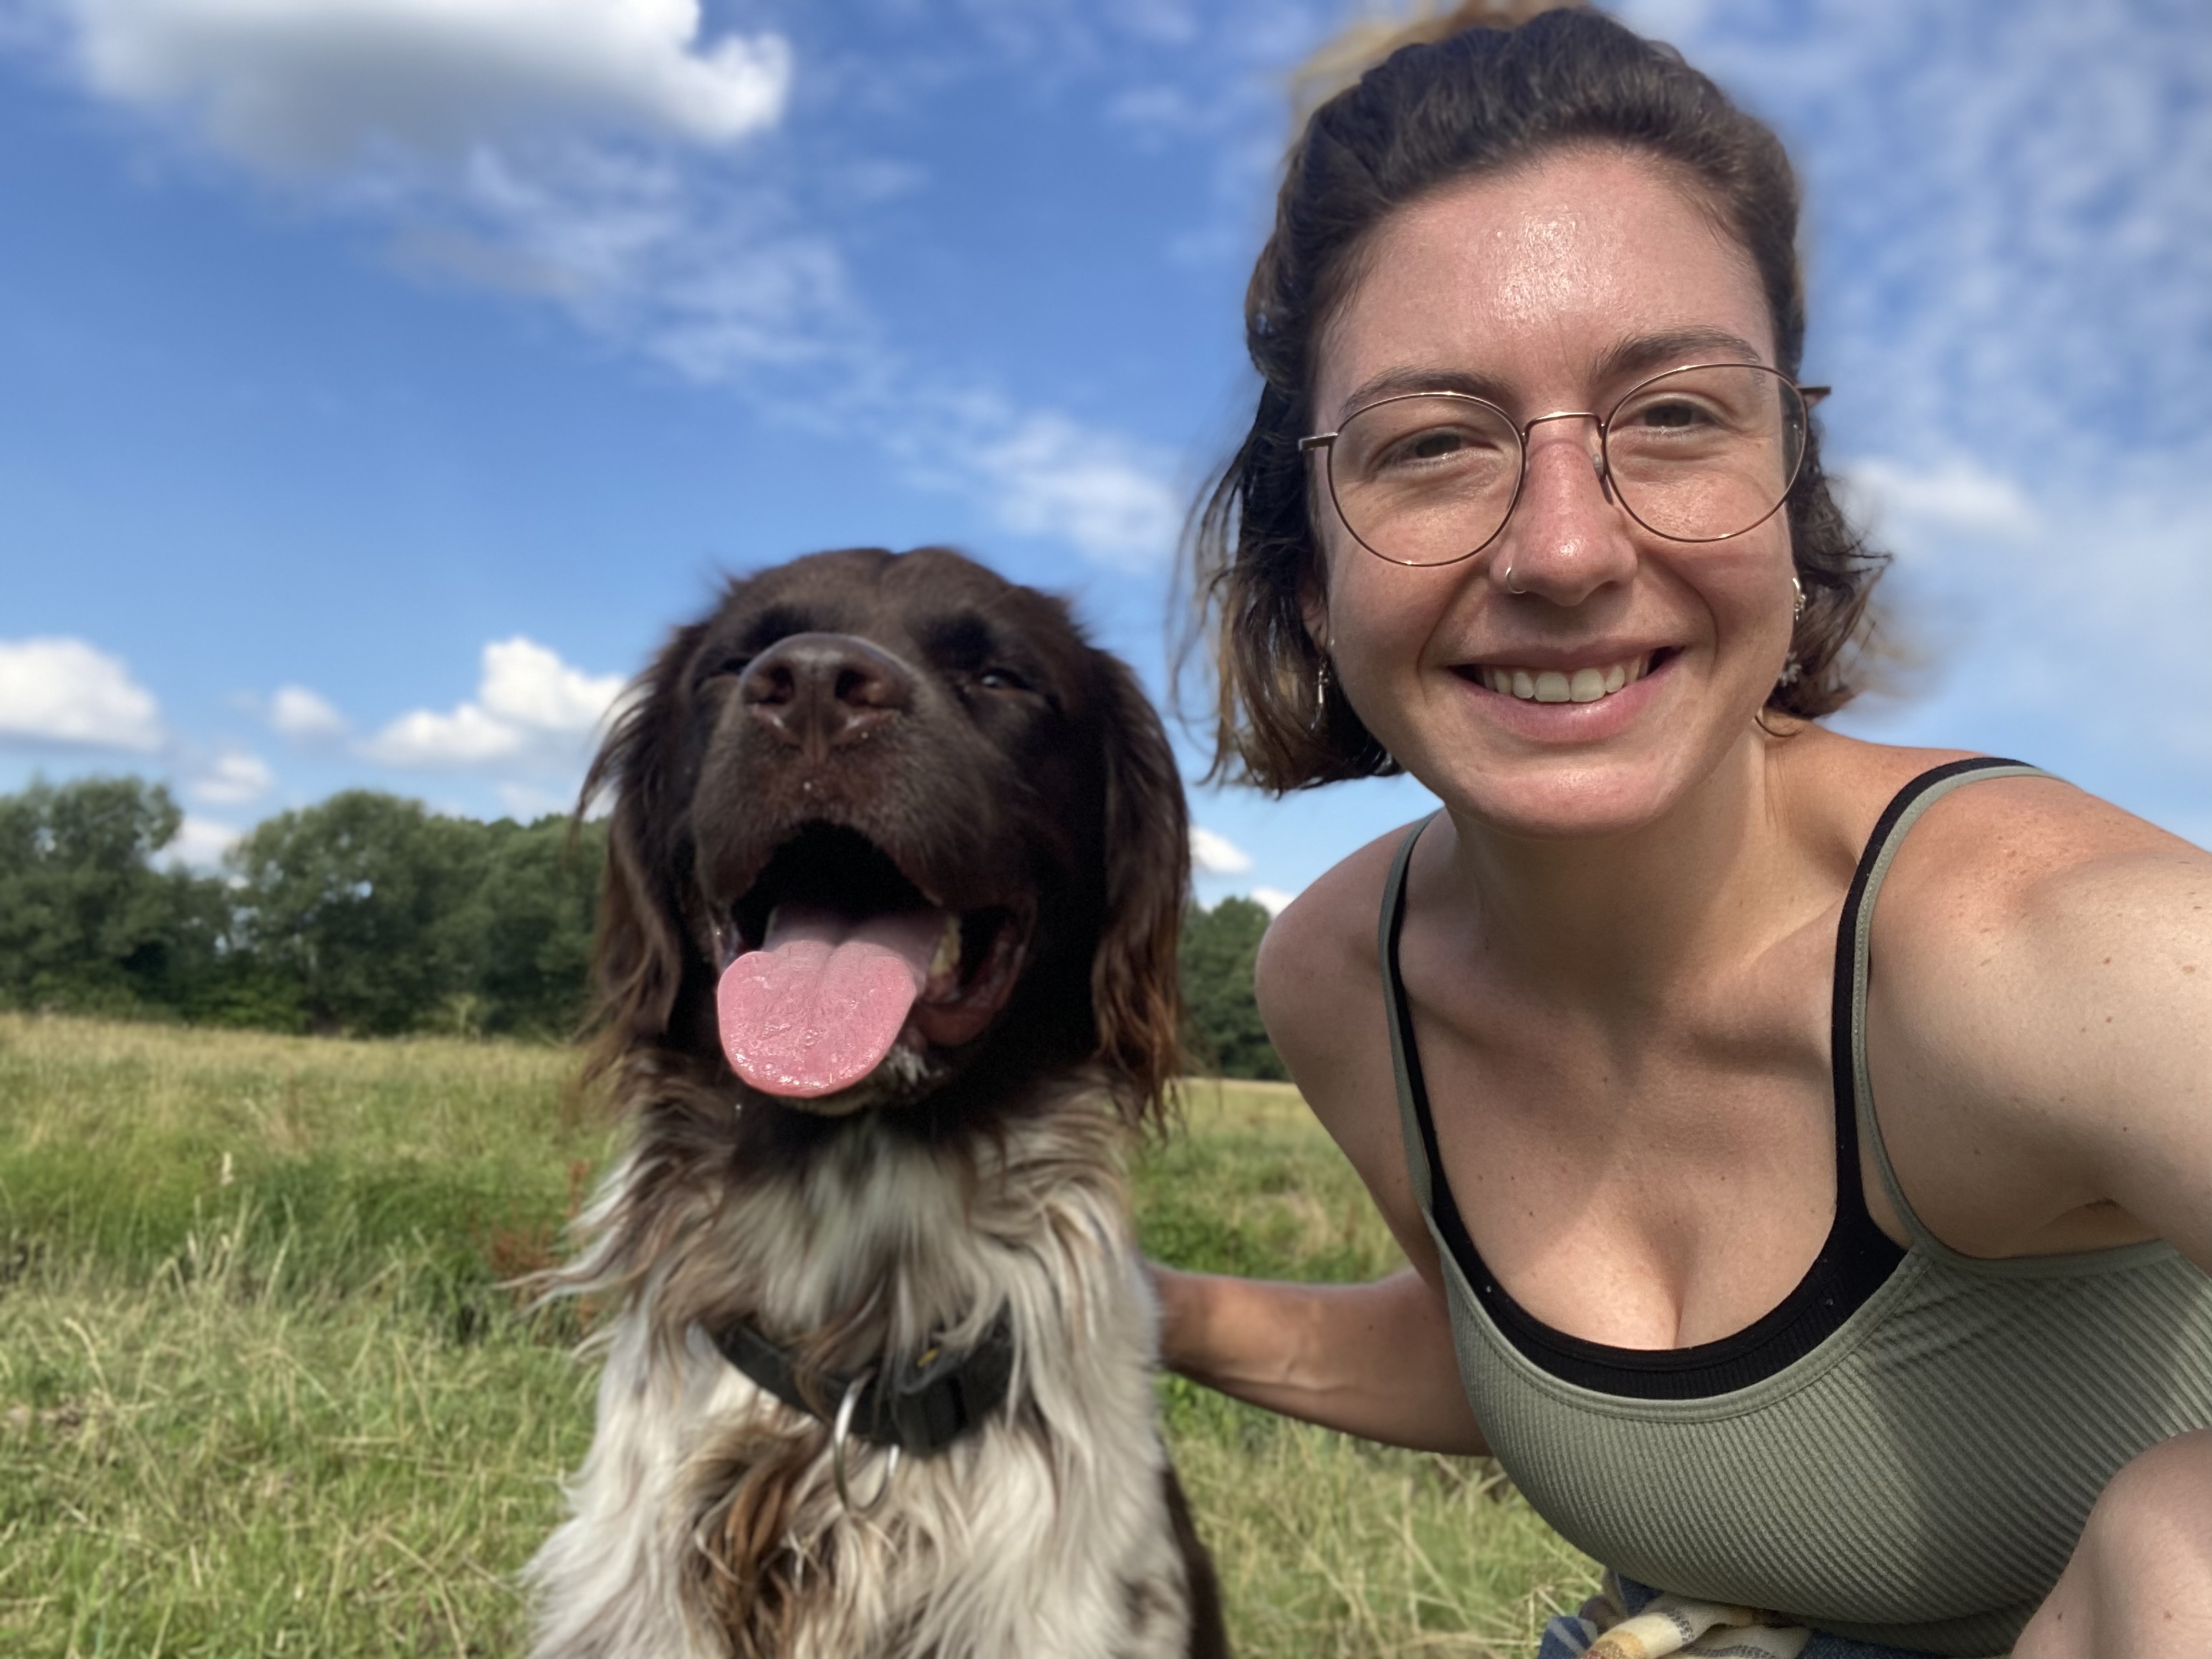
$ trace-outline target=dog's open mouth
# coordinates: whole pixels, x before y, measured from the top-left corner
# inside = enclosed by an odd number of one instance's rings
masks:
[[[1024,951],[1023,928],[1006,908],[952,910],[915,884],[882,848],[850,829],[815,823],[781,845],[717,930],[721,961],[717,1009],[722,1047],[738,1076],[764,1094],[814,1101],[853,1089],[896,1052],[957,1047],[980,1036],[1012,994]]]

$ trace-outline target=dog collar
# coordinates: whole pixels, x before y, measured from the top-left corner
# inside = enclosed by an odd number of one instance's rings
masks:
[[[950,1351],[934,1342],[910,1360],[853,1373],[810,1372],[813,1391],[801,1387],[799,1365],[793,1353],[741,1320],[711,1334],[719,1350],[734,1367],[786,1405],[825,1422],[858,1383],[848,1432],[865,1441],[924,1457],[939,1454],[981,1425],[1005,1401],[1011,1381],[1014,1352],[1010,1316],[1005,1310],[977,1345],[963,1352]],[[817,1407],[817,1400],[829,1401],[828,1412]]]

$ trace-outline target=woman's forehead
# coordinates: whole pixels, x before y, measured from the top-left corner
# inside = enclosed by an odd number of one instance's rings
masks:
[[[1754,360],[1773,364],[1773,330],[1762,286],[1751,258],[1698,197],[1657,160],[1618,151],[1567,151],[1499,173],[1456,182],[1398,210],[1376,228],[1321,342],[1316,413],[1326,422],[1349,411],[1339,406],[1357,387],[1390,376],[1452,372],[1538,391],[1634,365],[1643,342],[1707,339],[1750,344]]]

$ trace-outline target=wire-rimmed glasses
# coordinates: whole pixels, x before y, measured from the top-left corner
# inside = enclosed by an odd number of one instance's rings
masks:
[[[1689,543],[1724,542],[1759,526],[1783,504],[1802,465],[1809,409],[1829,388],[1799,386],[1777,370],[1756,364],[1717,362],[1670,369],[1635,385],[1607,412],[1555,410],[1516,424],[1502,408],[1473,394],[1447,392],[1401,393],[1363,405],[1333,431],[1299,439],[1300,452],[1323,453],[1331,497],[1347,530],[1367,550],[1395,564],[1425,567],[1457,562],[1482,551],[1503,532],[1525,483],[1528,433],[1538,424],[1561,419],[1591,419],[1597,427],[1600,485],[1635,521],[1664,539]]]

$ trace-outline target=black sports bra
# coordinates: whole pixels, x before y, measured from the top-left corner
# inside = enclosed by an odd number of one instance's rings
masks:
[[[1387,999],[1397,1025],[1405,1075],[1432,1182],[1431,1207],[1437,1231],[1477,1298],[1514,1347],[1543,1371],[1595,1391],[1644,1399],[1694,1399],[1729,1393],[1779,1372],[1831,1336],[1887,1279],[1906,1253],[1876,1226],[1867,1212],[1861,1177],[1857,1124],[1853,966],[1860,912],[1879,854],[1899,820],[1930,787],[1963,773],[2021,763],[1978,757],[1938,767],[1911,780],[1888,805],[1861,857],[1839,920],[1831,1021],[1836,1200],[1832,1223],[1820,1252],[1796,1287],[1780,1304],[1747,1328],[1716,1340],[1682,1348],[1652,1350],[1614,1346],[1578,1338],[1547,1325],[1515,1302],[1488,1270],[1468,1233],[1443,1165],[1398,963],[1398,943],[1405,910],[1404,875],[1413,844],[1427,821],[1407,833],[1385,896],[1386,930],[1382,963]]]

